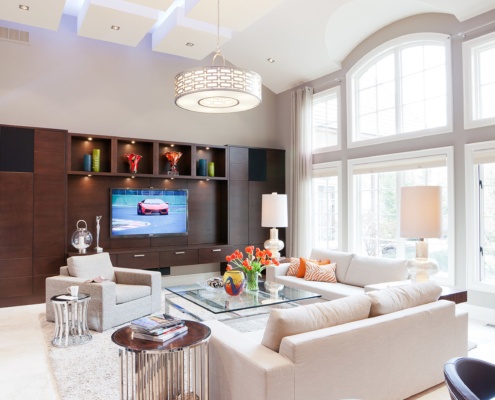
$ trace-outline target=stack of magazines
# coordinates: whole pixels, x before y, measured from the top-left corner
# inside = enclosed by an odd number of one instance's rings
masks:
[[[165,314],[162,316],[147,316],[132,321],[130,326],[133,331],[133,337],[135,338],[160,342],[164,342],[172,339],[179,335],[186,333],[188,329],[183,320]]]

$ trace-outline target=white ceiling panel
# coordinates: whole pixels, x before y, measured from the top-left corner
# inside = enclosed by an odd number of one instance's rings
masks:
[[[136,46],[150,30],[158,18],[158,11],[154,10],[145,10],[136,6],[134,9],[120,9],[110,8],[106,6],[107,2],[94,0],[86,3],[84,8],[78,16],[78,34],[82,36],[129,46]],[[118,26],[119,30],[112,29],[112,26]]]
[[[59,24],[62,16],[65,3],[65,0],[46,0],[42,1],[38,0],[0,0],[0,19],[22,24],[32,26],[53,30],[58,30]],[[24,5],[29,7],[29,10],[22,10],[19,5]]]
[[[166,11],[174,2],[174,0],[126,0],[126,1],[139,5],[143,6],[162,11]]]
[[[183,10],[177,9],[152,33],[152,47],[153,51],[176,55],[197,60],[201,60],[216,50],[217,38],[217,27],[213,25],[183,17]],[[220,46],[230,39],[230,33],[224,29],[220,29]]]
[[[239,32],[244,30],[277,6],[285,1],[285,0],[226,0],[220,2],[220,26]],[[217,0],[185,0],[185,4],[186,14],[189,18],[206,22],[217,25],[218,15],[217,8],[218,10]]]

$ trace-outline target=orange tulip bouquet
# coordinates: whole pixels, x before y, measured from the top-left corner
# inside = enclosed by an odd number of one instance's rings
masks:
[[[244,259],[243,253],[237,250],[230,255],[226,256],[226,260],[228,264],[226,268],[229,271],[237,268],[242,270],[246,276],[246,290],[251,291],[258,291],[258,278],[262,276],[261,273],[265,270],[266,266],[271,264],[278,265],[280,264],[276,259],[272,259],[272,253],[268,250],[261,250],[257,247],[255,250],[254,246],[249,246],[244,249],[247,255]]]

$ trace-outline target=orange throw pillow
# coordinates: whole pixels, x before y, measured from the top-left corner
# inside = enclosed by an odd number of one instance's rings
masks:
[[[299,278],[304,278],[306,273],[306,262],[309,261],[313,263],[317,263],[319,265],[325,265],[330,264],[330,260],[315,260],[300,258],[300,261],[299,268],[296,275]]]

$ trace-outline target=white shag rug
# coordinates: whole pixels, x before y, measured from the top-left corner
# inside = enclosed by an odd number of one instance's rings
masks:
[[[119,347],[112,342],[111,337],[114,331],[127,324],[110,329],[101,333],[91,330],[92,340],[82,345],[64,348],[54,347],[51,343],[54,332],[54,323],[47,321],[43,312],[39,317],[41,326],[48,348],[48,356],[57,385],[61,400],[79,400],[83,399],[100,400],[119,400],[120,378],[120,371],[118,351]],[[214,314],[179,297],[174,297],[170,300],[185,308],[205,320],[222,319],[224,323],[239,331],[240,333],[257,331],[265,328],[270,309],[274,307],[291,307],[291,305],[281,304],[268,307],[256,308],[228,314]],[[169,307],[169,314],[185,319],[195,319],[190,316],[181,312],[173,307]]]

